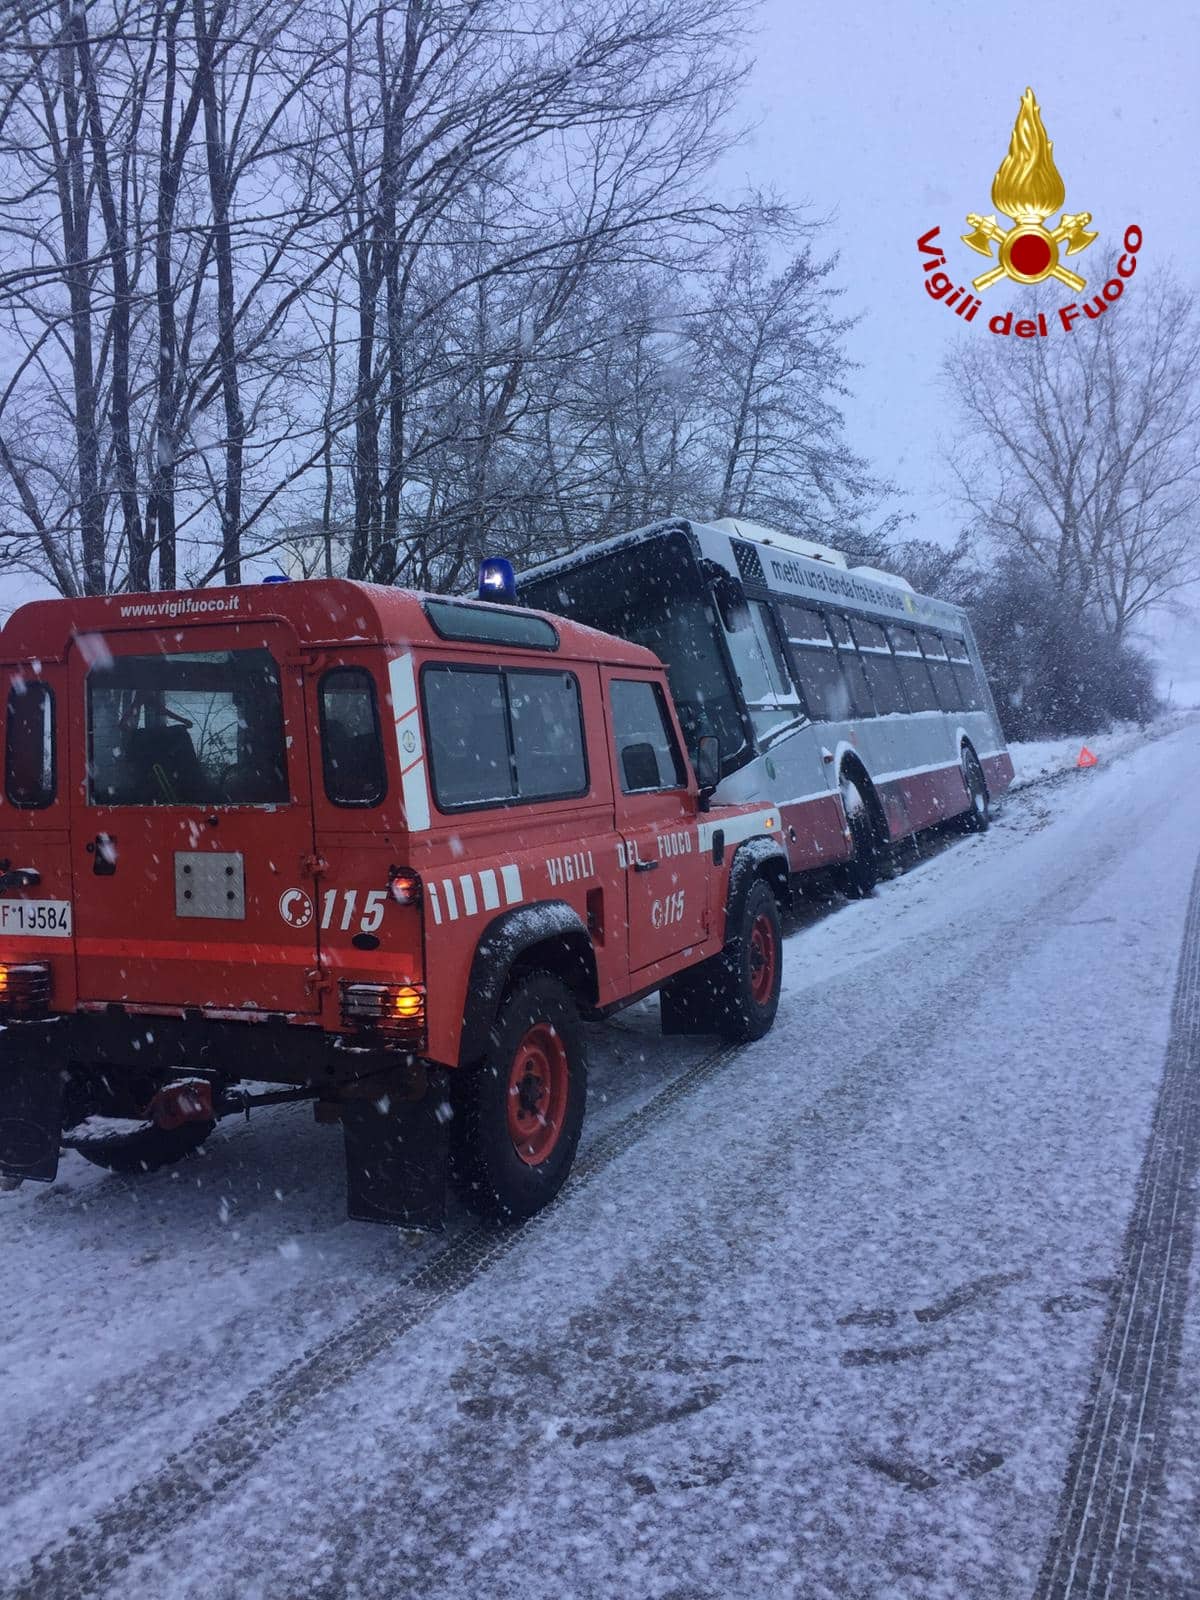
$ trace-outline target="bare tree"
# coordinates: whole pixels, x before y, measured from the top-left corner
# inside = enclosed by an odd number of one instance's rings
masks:
[[[391,582],[454,586],[490,544],[532,558],[685,505],[707,516],[731,509],[854,540],[880,489],[846,445],[838,406],[847,370],[830,271],[807,248],[778,276],[766,268],[796,236],[796,217],[775,202],[713,198],[712,166],[737,134],[730,111],[745,66],[737,39],[750,0],[342,0],[64,0],[12,0],[0,38],[0,335],[14,360],[0,387],[0,565],[33,571],[65,593],[240,580],[250,559]]]
[[[946,362],[945,376],[966,426],[949,464],[962,501],[986,537],[1040,570],[1053,592],[1098,611],[1116,638],[1200,576],[1200,545],[1194,531],[1200,502],[1200,326],[1190,296],[1169,282],[1138,276],[1123,303],[1065,335],[1027,340],[964,340]]]

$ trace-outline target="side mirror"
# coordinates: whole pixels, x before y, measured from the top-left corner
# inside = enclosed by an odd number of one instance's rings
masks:
[[[719,739],[714,735],[703,735],[698,742],[695,764],[695,770],[700,792],[702,806],[706,806],[706,802],[718,784],[720,776],[720,748]]]

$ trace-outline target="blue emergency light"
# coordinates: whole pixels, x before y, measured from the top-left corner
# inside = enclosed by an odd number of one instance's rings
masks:
[[[265,575],[261,581],[265,584],[286,583],[291,581],[288,575],[280,573]]]
[[[516,604],[517,598],[514,570],[512,564],[504,557],[486,557],[481,560],[479,568],[478,595],[480,599]]]

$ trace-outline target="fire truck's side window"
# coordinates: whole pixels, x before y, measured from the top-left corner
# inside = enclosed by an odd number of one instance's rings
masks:
[[[567,798],[585,793],[588,785],[579,686],[574,674],[560,671],[462,667],[429,664],[423,670],[421,680],[435,800],[442,811]]]
[[[572,673],[511,670],[505,673],[508,697],[516,774],[516,795],[522,799],[579,796],[588,788],[578,682]]]
[[[370,673],[361,667],[336,667],[325,673],[319,685],[319,711],[323,778],[326,795],[333,804],[346,807],[372,807],[382,802],[388,787],[374,683]]]
[[[685,768],[668,718],[661,686],[646,680],[614,680],[611,684],[611,699],[618,768],[623,793],[633,793],[680,788],[686,783]]]
[[[10,803],[21,808],[40,809],[49,806],[56,796],[54,699],[52,690],[45,683],[14,681],[8,696],[5,771],[5,792]]]
[[[514,792],[501,675],[498,669],[461,669],[428,665],[421,676],[435,797],[441,809],[509,802]]]
[[[89,802],[94,805],[268,805],[289,800],[280,680],[277,667],[268,649],[248,649],[206,653],[175,653],[117,657],[92,668],[87,678]]]

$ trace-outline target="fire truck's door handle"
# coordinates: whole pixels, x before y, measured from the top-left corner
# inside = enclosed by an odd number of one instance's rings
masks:
[[[116,874],[116,839],[105,833],[98,833],[94,841],[87,843],[86,851],[93,856],[93,873],[98,876],[111,876]]]
[[[637,872],[647,872],[656,869],[659,865],[659,861],[657,860],[645,861],[638,860],[634,864],[634,870]]]

